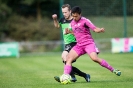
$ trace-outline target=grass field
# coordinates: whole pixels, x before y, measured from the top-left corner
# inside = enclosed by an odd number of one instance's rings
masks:
[[[12,58],[0,58],[0,88],[132,88],[133,86],[133,53],[114,54],[108,53],[102,53],[98,56],[104,58],[113,66],[121,70],[122,71],[122,75],[119,77],[112,73],[106,69],[91,61],[87,55],[85,55],[79,58],[76,63],[72,64],[77,67],[83,71],[89,73],[91,76],[91,81],[92,82],[88,83],[82,78],[78,76],[76,76],[78,81],[75,83],[70,84],[66,85],[63,85],[55,81],[53,77],[56,75],[62,75],[63,71],[63,65],[60,58],[60,54],[55,55],[37,56],[25,56],[18,58],[20,59]]]

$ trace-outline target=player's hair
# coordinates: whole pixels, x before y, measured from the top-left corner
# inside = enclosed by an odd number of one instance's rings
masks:
[[[74,6],[72,9],[71,13],[76,13],[81,14],[81,8],[78,6]]]
[[[71,6],[68,4],[64,4],[64,6],[63,4],[61,8],[69,7],[68,8],[69,12],[71,10]]]

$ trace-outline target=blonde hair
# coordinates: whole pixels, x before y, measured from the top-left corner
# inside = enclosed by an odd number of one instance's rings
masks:
[[[71,10],[71,6],[69,4],[65,4],[61,6],[63,7],[62,8],[68,7],[69,12]]]

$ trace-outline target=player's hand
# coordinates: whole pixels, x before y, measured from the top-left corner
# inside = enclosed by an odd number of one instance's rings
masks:
[[[74,35],[73,31],[71,30],[68,29],[70,28],[66,28],[64,31],[64,34],[73,34]]]
[[[104,28],[100,28],[100,32],[105,32]]]
[[[104,28],[98,28],[98,27],[94,29],[94,32],[98,33],[105,32]]]
[[[64,31],[64,34],[69,34],[69,29],[67,27]]]
[[[52,17],[55,21],[57,18],[57,14],[53,14]]]

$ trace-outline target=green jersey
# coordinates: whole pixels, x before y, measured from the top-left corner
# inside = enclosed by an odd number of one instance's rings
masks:
[[[64,32],[66,28],[69,28],[69,30],[72,30],[70,23],[72,20],[66,20],[65,18],[61,18],[59,22],[62,30],[63,35],[64,43],[67,44],[74,42],[76,42],[76,40],[73,34],[66,34],[65,36]]]

